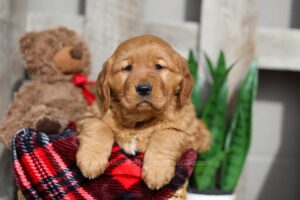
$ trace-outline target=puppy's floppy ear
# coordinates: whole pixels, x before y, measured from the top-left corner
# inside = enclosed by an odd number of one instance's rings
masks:
[[[189,70],[188,64],[187,62],[181,55],[177,54],[177,62],[178,64],[181,68],[182,78],[183,78],[181,82],[180,81],[179,99],[179,106],[181,107],[188,103],[190,97],[192,93],[192,90],[194,85],[194,81],[192,76]]]
[[[111,101],[110,90],[109,84],[108,82],[108,78],[110,74],[110,68],[109,61],[107,61],[103,64],[103,68],[98,77],[97,82],[97,93],[102,105],[101,106],[102,110],[103,108],[103,112],[105,112],[109,109]]]

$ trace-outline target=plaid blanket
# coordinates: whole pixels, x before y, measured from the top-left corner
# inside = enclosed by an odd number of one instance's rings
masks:
[[[110,159],[110,165],[104,174],[92,180],[87,179],[82,176],[76,164],[75,157],[78,146],[75,128],[70,127],[66,129],[61,133],[49,136],[43,133],[34,131],[36,130],[29,128],[18,131],[13,140],[12,148],[14,172],[18,188],[22,192],[26,199],[104,199],[153,199],[157,200],[162,199],[167,199],[184,184],[191,174],[196,160],[196,153],[191,150],[186,151],[182,156],[176,167],[176,174],[169,184],[158,190],[149,190],[141,178],[141,173],[143,161],[143,154],[141,153],[135,156],[127,156],[117,144],[114,145]]]

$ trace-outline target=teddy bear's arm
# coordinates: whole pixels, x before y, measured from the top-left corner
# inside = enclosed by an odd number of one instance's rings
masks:
[[[17,130],[23,127],[26,127],[32,125],[31,120],[24,116],[26,115],[26,114],[34,104],[36,101],[31,99],[31,95],[33,97],[35,93],[34,90],[34,85],[31,83],[25,83],[14,95],[13,101],[12,102],[8,107],[0,123],[0,140],[6,144],[6,145],[10,146],[11,140],[12,137]]]
[[[41,127],[49,128],[49,127],[53,129],[55,123],[48,123],[52,121],[57,122],[55,127],[59,128],[61,122],[64,125],[68,123],[65,116],[64,112],[60,110],[55,108],[51,108],[43,104],[41,99],[39,98],[41,93],[40,88],[38,82],[30,82],[23,85],[18,92],[15,93],[13,101],[9,106],[3,118],[0,123],[0,140],[10,148],[12,138],[16,131],[22,128],[30,127],[34,128],[38,125],[42,131]]]

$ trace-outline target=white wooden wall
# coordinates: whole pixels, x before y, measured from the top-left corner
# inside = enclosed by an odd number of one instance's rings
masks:
[[[255,105],[253,143],[246,169],[238,190],[238,199],[248,200],[257,199],[282,199],[280,194],[286,194],[290,199],[300,195],[300,191],[293,187],[298,184],[299,155],[294,153],[300,141],[295,130],[300,129],[299,124],[294,119],[300,110],[296,108],[300,98],[298,94],[300,63],[300,30],[296,29],[300,24],[300,18],[297,11],[300,5],[296,0],[202,0],[200,4],[198,0],[113,0],[28,0],[27,15],[27,23],[23,23],[25,19],[21,11],[18,16],[22,17],[11,21],[18,21],[15,34],[9,37],[8,30],[4,29],[10,16],[10,6],[17,7],[16,0],[0,0],[0,35],[13,38],[9,41],[15,41],[26,24],[26,30],[40,30],[59,25],[64,25],[81,33],[87,38],[93,54],[93,69],[91,77],[95,79],[103,63],[121,41],[129,37],[145,33],[152,33],[164,38],[174,46],[183,56],[187,55],[189,48],[198,51],[200,60],[202,81],[208,80],[205,74],[205,65],[201,60],[203,51],[215,58],[220,49],[224,49],[230,62],[238,58],[242,60],[231,79],[233,89],[237,86],[238,81],[242,78],[247,65],[255,54],[258,58],[262,72],[260,78],[261,82],[258,99]],[[5,92],[1,94],[0,115],[9,101],[14,82],[22,73],[21,63],[14,72],[12,61],[7,59],[7,53],[0,52],[0,61],[6,65],[0,68],[0,89]],[[7,40],[0,39],[0,49],[7,47]],[[12,53],[17,55],[17,43],[13,43]],[[289,184],[273,182],[281,179]],[[82,6],[85,2],[85,12],[82,12]],[[22,0],[22,6],[26,5],[26,1]],[[283,138],[286,144],[281,143]]]
[[[0,0],[0,117],[7,106],[11,100],[13,87],[15,89],[23,78],[23,71],[21,65],[21,57],[18,50],[19,49],[18,40],[25,30],[26,22],[26,0],[20,2],[17,0]],[[0,143],[0,199],[14,199],[14,182],[12,172],[11,157],[10,152],[4,149],[3,145]]]
[[[86,16],[78,15],[79,5],[78,0],[63,0],[58,4],[54,1],[42,0],[29,0],[29,8],[27,30],[39,30],[48,27],[63,24],[80,32],[86,34],[87,38],[92,41],[90,45],[100,59],[96,63],[97,67],[119,42],[129,36],[140,34],[147,32],[158,34],[170,41],[180,52],[185,53],[191,48],[198,48],[197,41],[200,41],[201,34],[206,32],[198,23],[185,21],[187,11],[184,9],[187,3],[183,0],[174,0],[171,5],[168,0],[146,0],[142,1],[134,0],[127,0],[121,4],[118,0],[102,0],[98,1],[86,0]],[[291,0],[260,0],[258,4],[258,23],[259,27],[256,33],[256,49],[257,55],[260,59],[260,67],[263,69],[288,70],[299,71],[299,57],[300,47],[299,43],[300,39],[300,31],[296,29],[289,29],[292,19],[291,11],[295,3]],[[202,36],[202,46],[208,46],[204,50],[209,53],[215,49],[218,39],[218,35],[216,32],[214,36]],[[225,16],[234,18],[235,16],[230,16],[230,10],[222,8],[221,12],[225,12]],[[215,2],[225,5],[234,0],[220,1],[213,1],[206,2]],[[111,47],[105,51],[108,41]],[[217,28],[215,22],[209,26]],[[207,24],[209,20],[201,19]],[[212,10],[211,15],[218,12]],[[209,3],[208,7],[215,4]],[[205,8],[206,14],[209,8]],[[112,40],[103,39],[107,37]],[[93,36],[93,34],[98,34],[98,36]],[[214,37],[216,41],[212,43]],[[283,50],[288,48],[288,52]]]

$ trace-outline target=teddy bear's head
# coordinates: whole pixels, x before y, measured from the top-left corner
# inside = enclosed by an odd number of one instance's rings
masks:
[[[31,79],[52,80],[62,80],[69,79],[72,75],[77,73],[88,74],[90,69],[90,53],[86,43],[80,35],[73,31],[63,27],[59,27],[38,32],[28,32],[20,39],[20,46],[26,66],[27,72]]]

